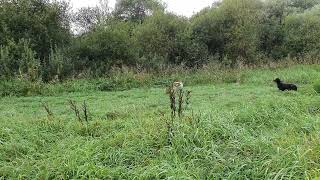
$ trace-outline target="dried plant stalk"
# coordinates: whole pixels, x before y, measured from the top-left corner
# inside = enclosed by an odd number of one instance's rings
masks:
[[[49,106],[47,103],[42,102],[42,105],[46,112],[47,112],[47,116],[48,120],[53,120],[51,119],[55,116],[54,115]]]
[[[75,101],[69,100],[70,107],[74,112],[79,122],[81,122],[83,125],[82,119],[80,114],[79,109],[78,109]]]

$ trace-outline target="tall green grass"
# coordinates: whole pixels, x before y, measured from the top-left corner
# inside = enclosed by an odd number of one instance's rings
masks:
[[[194,82],[205,76],[206,72],[194,74],[199,79],[189,82],[187,76],[179,75],[186,83],[186,88],[192,91],[191,105],[183,117],[174,120],[174,134],[172,145],[168,144],[166,122],[170,117],[170,102],[162,87],[144,88],[136,88],[125,91],[111,91],[103,92],[93,88],[91,91],[77,89],[73,92],[63,93],[59,96],[7,97],[0,98],[0,176],[4,179],[161,179],[317,179],[320,175],[320,97],[308,82],[315,82],[320,75],[316,66],[298,66],[280,69],[250,70],[242,73],[240,83],[219,83],[215,80],[205,83]],[[79,104],[86,100],[91,118],[88,124],[83,125],[78,121],[69,107],[68,100],[74,100]],[[279,92],[271,81],[276,77],[298,84],[300,89],[296,92]],[[48,119],[41,102],[47,102],[54,115],[54,119]]]

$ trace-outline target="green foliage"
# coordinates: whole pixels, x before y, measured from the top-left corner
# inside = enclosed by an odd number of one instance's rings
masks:
[[[33,82],[39,80],[40,74],[40,61],[37,57],[36,59],[36,53],[30,48],[28,44],[24,43],[23,48],[23,53],[20,54],[22,54],[20,66],[19,68],[20,74],[22,73],[26,73],[28,77],[28,81],[29,80]]]
[[[286,1],[278,0],[271,0],[266,3],[264,7],[264,12],[261,18],[261,25],[259,31],[259,35],[260,43],[258,48],[261,52],[274,59],[278,60],[287,56],[286,48],[284,44],[285,43],[285,39],[284,20],[287,14],[287,6]]]
[[[254,0],[239,0],[233,1],[225,0],[217,7],[213,7],[199,14],[192,19],[192,29],[194,38],[207,45],[210,54],[214,55],[218,54],[222,62],[225,56],[232,59],[232,64],[236,63],[238,58],[245,60],[245,63],[250,63],[255,61],[257,47],[259,42],[258,35],[259,22],[261,11],[261,2]]]
[[[134,29],[134,36],[137,43],[141,49],[140,53],[146,58],[145,61],[141,62],[144,66],[148,67],[153,62],[154,58],[158,60],[164,60],[156,63],[160,64],[181,64],[185,63],[193,67],[197,63],[202,64],[206,57],[206,49],[202,47],[196,42],[192,40],[189,33],[187,28],[189,23],[188,24],[187,20],[171,14],[165,14],[162,12],[157,12],[151,17],[147,18],[143,24]]]
[[[76,59],[80,62],[76,62],[75,67],[77,72],[88,70],[88,66],[94,73],[96,73],[100,75],[108,72],[112,66],[120,66],[125,65],[130,66],[135,65],[138,53],[139,52],[135,51],[134,44],[130,35],[131,27],[131,23],[123,22],[113,22],[107,25],[103,25],[95,30],[95,31],[78,38],[72,48],[71,53],[72,59]]]
[[[43,94],[43,84],[39,82],[32,82],[24,80],[8,80],[10,81],[5,80],[1,80],[0,83],[0,97],[9,96],[32,96],[39,95]]]
[[[224,22],[227,26],[225,39],[227,43],[225,46],[225,54],[234,60],[237,60],[237,58],[242,58],[248,63],[254,62],[256,57],[255,55],[258,42],[258,27],[260,11],[261,5],[259,1],[253,0],[239,0],[235,1],[231,0],[225,0],[221,6],[221,12],[225,18]]]
[[[46,77],[46,72],[50,67],[49,57],[52,50],[51,46],[60,47],[66,45],[70,42],[71,36],[69,27],[68,4],[56,1],[52,2],[45,0],[24,0],[14,1],[4,0],[0,2],[0,24],[3,26],[0,28],[1,60],[4,64],[4,66],[1,71],[0,75],[9,78],[20,76],[27,76],[23,78],[33,81],[36,81],[42,79],[46,82],[53,77]]]
[[[157,0],[117,0],[116,2],[115,9],[114,13],[115,17],[121,20],[128,20],[134,22],[142,23],[147,16],[152,15],[153,12],[161,10],[162,12],[164,9],[164,5],[161,1]]]
[[[288,0],[289,7],[290,6],[296,8],[301,11],[306,10],[312,8],[317,5],[320,4],[320,1],[318,0],[302,0],[304,1],[300,0]]]
[[[285,27],[286,35],[286,44],[288,48],[289,52],[292,56],[301,56],[306,54],[310,52],[316,52],[319,56],[320,41],[319,43],[320,31],[320,5],[315,7],[302,13],[297,14],[293,14],[286,17]]]
[[[297,59],[301,62],[308,63],[315,63],[319,57],[320,41],[319,0],[224,0],[204,9],[190,18],[176,15],[167,11],[163,2],[156,0],[118,0],[114,11],[110,12],[105,0],[101,1],[99,6],[92,8],[85,8],[72,15],[68,10],[69,4],[64,2],[41,0],[23,0],[19,1],[3,0],[0,4],[0,61],[3,65],[0,68],[1,79],[8,79],[18,77],[33,81],[41,80],[47,83],[53,81],[63,81],[69,78],[109,77],[113,67],[121,68],[125,67],[134,68],[138,71],[159,72],[163,71],[168,67],[201,68],[211,63],[233,68],[240,68],[244,66],[255,66],[264,63],[281,63],[287,59]],[[77,34],[70,36],[72,31]]]
[[[43,69],[43,76],[46,82],[47,81],[61,81],[72,74],[73,69],[72,64],[70,58],[67,57],[61,49],[57,48],[53,49],[51,49],[51,54],[50,52],[49,58],[45,67],[47,68]]]
[[[219,11],[215,8],[213,8],[200,13],[191,19],[192,23],[191,28],[193,37],[207,46],[210,53],[211,54],[221,53],[221,55],[223,54],[224,46],[224,37],[222,29],[223,19],[222,15],[217,12]]]
[[[54,45],[61,46],[65,44],[70,40],[69,25],[69,21],[67,13],[67,3],[59,3],[56,1],[52,3],[46,0],[2,0],[0,3],[0,23],[2,26],[0,29],[0,45],[6,45],[12,40],[17,42],[21,39],[30,39],[32,45],[32,49],[37,53],[37,58],[41,58],[43,60],[49,56],[51,46]]]
[[[32,50],[30,43],[30,42],[23,39],[22,39],[17,43],[13,42],[15,41],[10,41],[7,46],[4,46],[0,47],[0,63],[2,64],[2,68],[0,68],[0,76],[6,77],[7,78],[14,77],[18,77],[26,79],[31,81],[35,81],[39,80],[40,76],[41,69],[40,64],[40,60],[36,57],[36,53]]]
[[[12,69],[11,69],[9,64],[11,60],[9,50],[10,49],[6,46],[7,47],[1,47],[0,50],[0,64],[1,62],[0,71],[0,77],[5,78],[7,78],[11,76],[11,73]]]

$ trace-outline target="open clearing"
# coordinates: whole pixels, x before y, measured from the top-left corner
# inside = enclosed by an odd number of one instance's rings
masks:
[[[117,92],[83,92],[66,94],[55,97],[6,97],[0,99],[0,175],[3,179],[10,178],[32,179],[36,178],[51,179],[89,178],[140,179],[179,178],[186,179],[224,178],[237,179],[248,178],[252,179],[313,178],[320,177],[320,97],[309,84],[300,84],[298,92],[281,92],[277,90],[270,74],[263,76],[270,78],[270,82],[266,80],[266,84],[257,83],[229,84],[216,84],[200,86],[189,86],[186,82],[186,89],[192,90],[191,106],[185,113],[183,118],[175,120],[173,145],[168,145],[167,141],[168,137],[166,121],[170,119],[170,110],[169,99],[165,93],[163,88],[139,89]],[[86,100],[89,108],[91,120],[88,124],[81,125],[69,107],[68,100],[74,100],[79,104]],[[53,119],[48,120],[46,112],[40,102],[46,102],[50,107],[54,115]]]

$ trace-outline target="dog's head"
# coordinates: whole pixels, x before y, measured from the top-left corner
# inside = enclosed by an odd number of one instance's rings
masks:
[[[277,77],[274,81],[273,79],[274,82],[279,83],[282,81],[278,78]]]

